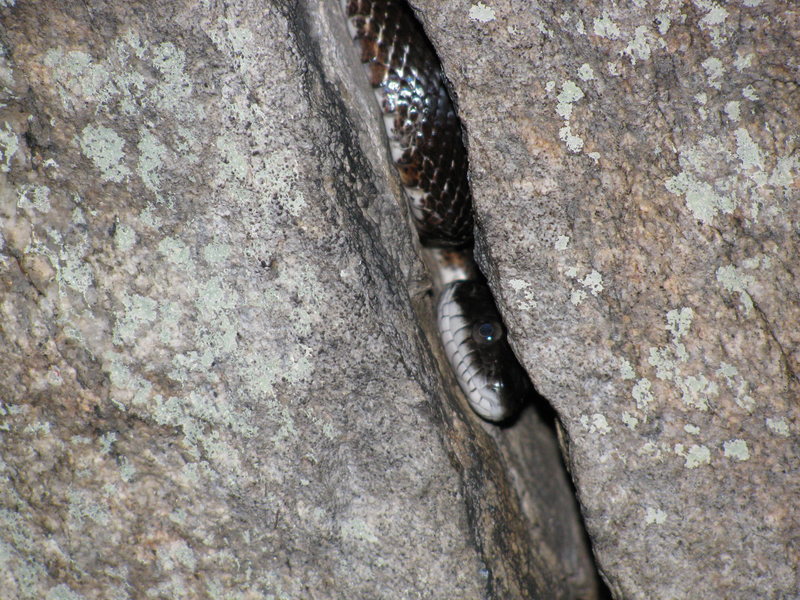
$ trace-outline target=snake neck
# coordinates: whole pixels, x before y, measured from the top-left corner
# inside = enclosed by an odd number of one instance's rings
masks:
[[[431,276],[435,298],[437,302],[442,292],[448,285],[457,281],[480,281],[484,279],[474,260],[473,250],[469,248],[452,248],[422,247],[421,255]]]

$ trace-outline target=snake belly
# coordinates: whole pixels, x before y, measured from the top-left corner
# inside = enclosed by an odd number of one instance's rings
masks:
[[[382,112],[392,158],[401,180],[426,262],[431,272],[436,297],[438,330],[444,350],[460,386],[473,410],[482,418],[496,422],[507,420],[515,415],[531,392],[532,385],[508,344],[506,331],[490,290],[473,257],[473,228],[472,199],[468,179],[468,163],[459,120],[444,82],[441,66],[434,50],[407,4],[400,0],[342,0],[351,35],[357,42]]]

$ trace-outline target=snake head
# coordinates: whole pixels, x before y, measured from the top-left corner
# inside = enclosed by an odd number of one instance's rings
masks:
[[[516,358],[507,340],[506,331],[488,286],[480,281],[455,281],[446,286],[440,296],[438,307],[438,325],[445,352],[454,370],[456,377],[472,408],[480,417],[495,422],[507,420],[517,413],[532,390],[532,384]]]

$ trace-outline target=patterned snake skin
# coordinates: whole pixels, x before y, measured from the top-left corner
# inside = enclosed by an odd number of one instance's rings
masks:
[[[471,194],[467,177],[468,164],[459,121],[443,80],[441,66],[431,45],[406,3],[401,0],[343,0],[351,34],[358,44],[383,114],[392,157],[403,184],[423,251],[423,257],[431,270],[437,299],[438,327],[444,349],[458,381],[472,408],[481,418],[498,422],[514,417],[533,387],[506,340],[506,332],[490,291],[473,258],[473,223]]]

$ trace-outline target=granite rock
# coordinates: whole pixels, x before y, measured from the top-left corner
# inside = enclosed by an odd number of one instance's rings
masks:
[[[534,383],[556,410],[564,429],[564,446],[599,565],[616,599],[763,598],[798,598],[800,458],[798,439],[800,351],[800,235],[800,11],[795,3],[769,2],[536,2],[516,1],[457,3],[413,0],[442,60],[466,127],[482,261],[507,320],[515,346]]]
[[[574,502],[547,419],[531,409],[508,431],[485,426],[466,409],[441,361],[432,331],[426,276],[419,265],[396,181],[388,166],[354,54],[330,3],[161,1],[120,3],[99,0],[79,3],[0,3],[0,365],[0,525],[2,597],[56,600],[150,598],[595,598],[596,583]]]

